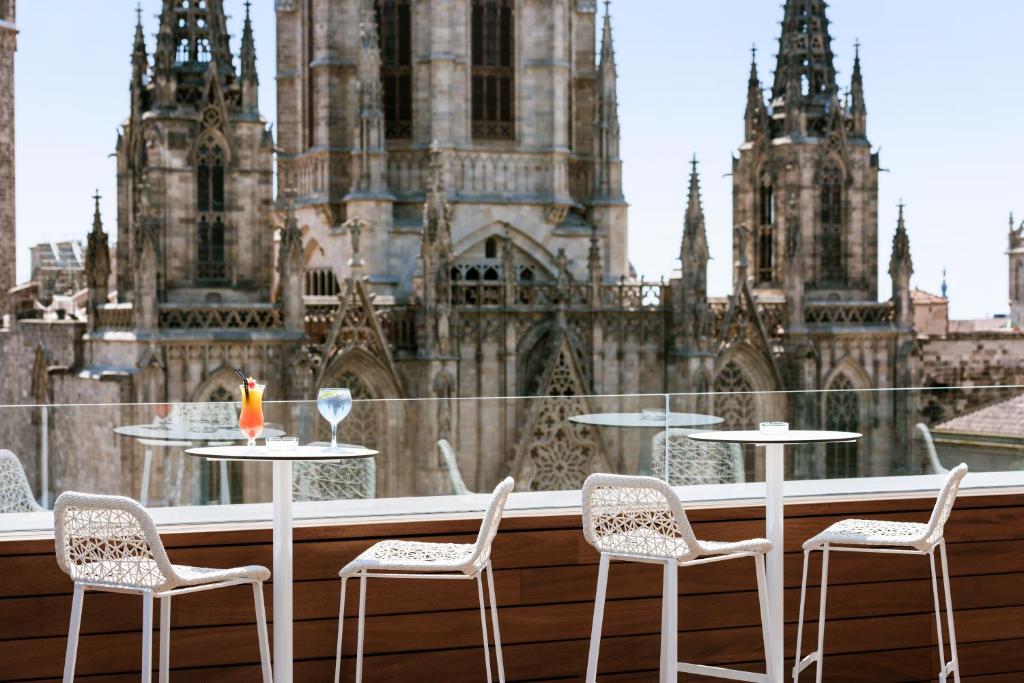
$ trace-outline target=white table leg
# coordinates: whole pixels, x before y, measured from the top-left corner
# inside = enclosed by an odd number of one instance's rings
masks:
[[[231,503],[228,461],[222,459],[219,464],[220,476],[220,500],[222,505],[230,505]]]
[[[151,472],[152,460],[152,448],[146,447],[144,453],[144,459],[140,490],[139,503],[145,508],[148,504],[148,496]]]
[[[293,565],[292,550],[292,462],[285,459],[273,462],[273,574],[272,578],[273,592],[273,664],[276,683],[291,683],[293,672],[293,647],[292,572]]]
[[[766,558],[767,581],[769,600],[769,628],[772,636],[771,640],[773,647],[769,657],[771,666],[768,672],[769,681],[779,683],[783,681],[784,626],[783,611],[784,583],[783,567],[784,545],[784,518],[783,495],[784,465],[784,444],[765,444],[766,495],[766,536],[773,543],[773,548]]]

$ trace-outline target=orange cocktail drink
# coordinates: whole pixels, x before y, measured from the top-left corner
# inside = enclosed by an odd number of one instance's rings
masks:
[[[256,383],[254,379],[248,377],[246,385],[240,385],[239,389],[241,393],[242,405],[239,420],[239,427],[242,433],[247,437],[249,446],[255,446],[257,437],[262,433],[264,426],[264,418],[262,408],[262,401],[265,385]]]

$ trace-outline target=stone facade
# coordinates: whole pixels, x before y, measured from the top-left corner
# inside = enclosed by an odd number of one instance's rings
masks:
[[[1012,212],[1009,218],[1009,244],[1008,249],[1010,317],[1013,325],[1019,328],[1024,327],[1024,221],[1015,227]]]
[[[17,34],[15,22],[15,0],[1,0],[0,5],[0,317],[12,312],[7,292],[16,285],[15,218],[15,110],[14,54],[16,50]]]

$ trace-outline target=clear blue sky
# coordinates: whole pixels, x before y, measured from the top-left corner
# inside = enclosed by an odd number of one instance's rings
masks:
[[[946,267],[954,317],[978,317],[1007,310],[1006,221],[1011,208],[1024,218],[1024,51],[1020,46],[1024,2],[997,0],[976,11],[954,0],[834,0],[828,12],[841,85],[849,82],[854,38],[860,38],[870,141],[881,150],[879,213],[881,297],[888,296],[887,263],[898,198],[904,198],[915,266],[914,285],[936,292]],[[782,10],[774,0],[615,0],[612,9],[619,74],[625,194],[630,204],[631,258],[639,272],[655,278],[675,267],[683,215],[689,154],[698,154],[711,251],[710,285],[713,295],[730,290],[731,191],[730,156],[741,142],[750,44],[758,44],[761,81],[770,84]],[[93,189],[100,188],[105,223],[112,233],[116,219],[114,147],[117,127],[127,114],[135,0],[106,0],[100,13],[95,3],[53,0],[18,3],[19,49],[17,56],[17,200],[20,279],[27,279],[29,245],[47,239],[84,238],[91,221]],[[253,10],[264,116],[274,121],[274,0],[255,0]],[[238,37],[243,13],[242,0],[226,0],[230,30]],[[144,0],[144,19],[151,50],[159,0]]]

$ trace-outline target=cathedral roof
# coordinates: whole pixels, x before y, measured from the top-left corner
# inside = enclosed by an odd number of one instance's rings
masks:
[[[1021,437],[1024,432],[1024,393],[1012,398],[951,419],[935,426],[932,432],[953,432],[985,435]]]

